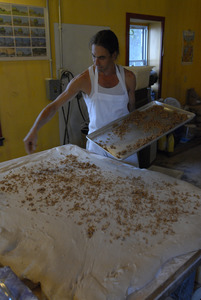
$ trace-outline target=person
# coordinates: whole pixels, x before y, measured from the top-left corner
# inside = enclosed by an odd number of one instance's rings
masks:
[[[110,30],[101,30],[91,38],[90,45],[92,53],[93,64],[86,70],[72,79],[65,89],[54,101],[49,104],[41,111],[27,135],[24,139],[25,149],[28,154],[32,153],[36,150],[37,142],[37,135],[40,128],[50,120],[64,103],[73,99],[77,94],[81,92],[85,101],[88,110],[89,118],[89,133],[90,133],[113,121],[118,118],[127,114],[135,109],[135,95],[136,79],[134,73],[115,63],[119,54],[119,45],[118,40],[114,32]],[[87,141],[86,149],[92,152],[102,155],[106,155],[106,151],[101,148],[91,141]]]

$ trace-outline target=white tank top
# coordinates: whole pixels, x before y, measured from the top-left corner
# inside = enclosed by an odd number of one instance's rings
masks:
[[[89,71],[91,82],[91,91],[90,95],[83,94],[83,97],[87,106],[89,117],[89,134],[94,131],[123,116],[129,113],[128,109],[128,105],[129,99],[126,87],[125,81],[124,70],[122,66],[119,66],[121,73],[116,65],[116,72],[119,82],[115,87],[111,88],[103,88],[99,86],[98,81],[98,72],[95,68],[95,75],[93,70],[93,66],[89,67]],[[89,151],[97,153],[102,155],[107,156],[106,152],[101,148],[91,141],[87,141],[87,147],[86,147]]]
[[[98,83],[98,92],[105,94],[116,95],[123,95],[124,93],[124,89],[119,81],[117,85],[111,88],[105,88],[101,86]],[[91,98],[94,92],[94,86],[95,82],[94,77],[95,79],[95,74],[93,68],[93,66],[89,67],[89,72],[91,83],[91,92],[89,96],[89,98]],[[120,75],[121,75],[123,82],[125,82],[125,77],[124,68],[121,66],[119,66]]]

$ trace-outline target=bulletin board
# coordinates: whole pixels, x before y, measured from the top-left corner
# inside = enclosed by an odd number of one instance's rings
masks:
[[[54,24],[55,41],[56,63],[56,67],[58,71],[61,67],[70,71],[75,75],[79,74],[89,67],[93,63],[91,56],[91,50],[89,47],[89,42],[92,36],[98,32],[98,31],[106,29],[110,29],[109,27],[103,26],[77,25],[79,24],[68,24],[62,23],[62,49],[59,49],[60,45],[59,36],[59,23]],[[62,51],[63,61],[61,61],[60,54]]]
[[[45,59],[49,59],[49,43],[48,20],[47,9],[43,7],[39,7],[6,3],[0,3],[0,60],[4,60]]]
[[[57,75],[59,79],[61,69],[70,71],[74,76],[76,76],[86,70],[89,66],[93,64],[89,42],[92,36],[101,30],[110,29],[109,27],[103,26],[96,26],[73,24],[69,24],[61,23],[62,32],[61,41],[60,39],[59,24],[55,22],[54,27],[55,45],[56,65]],[[82,140],[81,128],[83,125],[83,118],[82,118],[77,105],[77,101],[72,100],[70,106],[68,102],[63,106],[66,116],[69,115],[68,126],[68,142],[80,146],[82,146],[83,141]],[[60,142],[62,146],[64,138],[66,132],[66,122],[63,116],[63,112],[59,108],[59,118],[60,138]],[[85,104],[83,99],[81,97],[80,102],[81,108],[85,116],[87,116],[87,112]]]

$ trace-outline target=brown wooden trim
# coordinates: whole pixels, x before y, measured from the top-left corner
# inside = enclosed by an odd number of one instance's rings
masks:
[[[161,55],[160,60],[159,75],[159,89],[158,93],[160,99],[161,96],[162,88],[162,79],[163,63],[163,59],[164,43],[164,38],[165,22],[165,17],[163,21],[161,21]]]
[[[159,99],[161,97],[162,83],[162,78],[163,60],[163,41],[164,37],[165,21],[165,17],[148,15],[132,13],[126,13],[126,53],[125,62],[127,66],[129,63],[129,33],[130,19],[146,20],[151,21],[161,22],[161,35],[162,33],[161,42],[161,53],[159,71],[159,82],[158,95]]]
[[[1,123],[0,124],[0,146],[3,146],[3,140],[5,139],[2,134]]]
[[[131,16],[130,18],[130,13],[126,13],[126,36],[125,34],[126,38],[126,54],[125,65],[128,66],[129,64],[129,34],[130,20]]]
[[[0,122],[0,139],[2,137],[2,133],[1,124]]]

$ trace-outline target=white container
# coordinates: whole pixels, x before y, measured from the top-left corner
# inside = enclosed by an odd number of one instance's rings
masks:
[[[150,73],[153,67],[154,66],[126,66],[123,68],[125,68],[131,71],[135,74],[136,78],[136,90],[137,90],[148,87],[149,85],[149,81]]]

